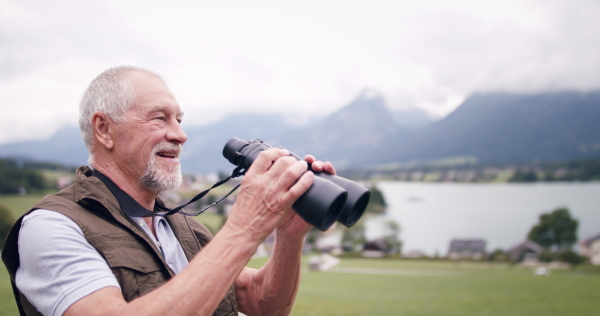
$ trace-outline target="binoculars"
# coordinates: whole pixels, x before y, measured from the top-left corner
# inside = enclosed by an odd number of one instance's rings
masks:
[[[347,227],[353,226],[363,214],[370,200],[370,191],[356,182],[324,172],[316,172],[312,185],[292,206],[294,211],[309,224],[323,231],[328,229],[337,221]],[[262,151],[273,148],[259,139],[253,140],[248,142],[234,137],[227,142],[223,150],[223,156],[230,162],[240,168],[247,170]],[[303,159],[291,152],[291,156],[299,160]]]

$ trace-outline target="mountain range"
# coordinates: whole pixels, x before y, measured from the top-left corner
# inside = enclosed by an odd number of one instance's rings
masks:
[[[533,94],[477,93],[470,96],[453,112],[443,119],[435,121],[420,110],[391,111],[382,95],[373,90],[366,89],[347,105],[338,111],[304,126],[289,125],[282,114],[239,113],[227,116],[222,121],[200,126],[183,126],[188,136],[181,159],[184,172],[194,173],[227,172],[234,168],[220,154],[228,139],[232,137],[248,140],[259,138],[274,146],[283,146],[301,156],[310,152],[319,159],[332,161],[337,168],[360,168],[403,164],[411,162],[433,162],[461,157],[484,164],[545,162],[600,157],[600,91],[582,92],[565,91]],[[77,127],[63,127],[47,140],[12,143],[0,145],[0,156],[55,162],[73,166],[86,164],[87,154]]]

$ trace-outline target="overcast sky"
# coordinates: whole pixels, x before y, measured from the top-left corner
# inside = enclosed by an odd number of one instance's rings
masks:
[[[127,64],[151,69],[163,75],[183,107],[186,125],[205,123],[235,111],[262,111],[281,112],[299,120],[312,115],[325,115],[340,109],[367,87],[380,90],[391,108],[421,107],[436,117],[448,114],[470,94],[479,91],[533,92],[569,89],[585,91],[600,88],[600,1],[509,1],[376,1],[177,1],[140,1],[0,0],[0,143],[45,138],[65,124],[76,125],[79,99],[90,81],[102,71],[113,66]]]

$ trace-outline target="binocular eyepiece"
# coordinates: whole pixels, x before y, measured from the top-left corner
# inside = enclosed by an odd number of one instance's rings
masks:
[[[336,220],[347,227],[353,226],[363,214],[370,199],[370,191],[361,185],[350,180],[323,172],[316,172],[312,185],[293,205],[292,209],[308,223],[323,231],[329,229]],[[234,137],[227,142],[223,150],[224,157],[234,165],[247,170],[262,151],[272,147],[258,139],[247,142]],[[303,159],[291,152],[292,156],[299,160]]]

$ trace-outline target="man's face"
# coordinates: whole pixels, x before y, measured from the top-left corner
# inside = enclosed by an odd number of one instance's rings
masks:
[[[130,74],[136,95],[135,106],[126,113],[126,123],[117,124],[117,136],[119,141],[115,142],[115,158],[123,168],[127,168],[125,172],[128,176],[138,180],[143,187],[155,193],[174,189],[180,186],[182,181],[181,170],[179,159],[183,144],[187,140],[187,136],[182,129],[180,125],[183,114],[178,103],[170,90],[158,79],[140,72],[135,72]]]

